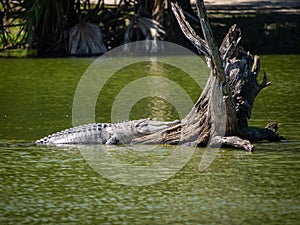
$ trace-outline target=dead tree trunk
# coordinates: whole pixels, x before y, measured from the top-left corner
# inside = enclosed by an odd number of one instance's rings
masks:
[[[160,143],[169,144],[182,144],[191,146],[212,145],[219,144],[241,148],[250,151],[254,150],[251,142],[263,140],[276,141],[282,139],[277,132],[277,125],[274,123],[269,125],[265,128],[258,128],[248,127],[248,119],[250,119],[253,105],[256,96],[264,87],[269,86],[272,82],[267,82],[267,78],[265,72],[262,84],[258,84],[257,79],[260,68],[259,56],[253,56],[245,51],[240,43],[241,37],[241,30],[235,25],[233,25],[224,39],[219,49],[215,44],[211,29],[207,18],[203,0],[197,0],[198,15],[205,40],[201,39],[190,26],[178,4],[172,4],[172,9],[182,30],[186,37],[190,40],[200,53],[204,54],[211,71],[209,79],[200,97],[189,114],[179,122],[165,129],[142,137],[135,138],[131,143],[150,144],[156,144]]]

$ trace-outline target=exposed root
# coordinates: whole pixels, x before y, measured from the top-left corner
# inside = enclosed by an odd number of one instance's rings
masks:
[[[244,150],[252,152],[254,150],[254,146],[252,145],[250,141],[243,139],[239,138],[241,137],[234,136],[226,137],[216,136],[211,139],[209,147],[221,146],[224,147],[231,147],[244,149]]]

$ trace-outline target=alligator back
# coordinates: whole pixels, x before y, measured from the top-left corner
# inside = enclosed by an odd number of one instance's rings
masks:
[[[108,141],[107,140],[111,138],[113,132],[109,131],[112,130],[112,124],[102,123],[94,123],[96,124],[92,124],[84,125],[68,129],[52,134],[40,139],[35,142],[36,144],[47,145],[70,144],[104,144]]]

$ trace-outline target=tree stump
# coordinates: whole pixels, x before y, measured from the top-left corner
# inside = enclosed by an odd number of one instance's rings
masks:
[[[192,28],[185,18],[182,10],[178,4],[172,3],[172,10],[179,24],[182,31],[185,35],[197,49],[199,53],[204,54],[208,65],[211,70],[210,76],[200,97],[188,115],[178,123],[167,128],[132,140],[132,144],[181,144],[191,146],[200,146],[210,144],[211,148],[216,145],[229,146],[244,149],[251,152],[253,148],[252,142],[265,140],[272,141],[278,141],[283,138],[277,133],[277,124],[273,123],[265,128],[256,128],[248,126],[248,120],[251,116],[251,113],[255,98],[262,89],[272,84],[267,81],[267,77],[264,72],[262,84],[258,84],[257,78],[260,70],[260,61],[258,56],[253,56],[248,52],[245,51],[241,45],[241,31],[237,25],[233,25],[224,39],[219,49],[216,46],[207,17],[203,0],[197,0],[196,3],[204,39],[200,38]]]

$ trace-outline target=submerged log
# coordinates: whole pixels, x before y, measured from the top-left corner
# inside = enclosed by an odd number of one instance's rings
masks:
[[[67,140],[71,139],[73,144],[80,140],[85,143],[82,137],[97,137],[95,143],[106,144],[178,144],[190,146],[204,146],[209,144],[209,147],[221,146],[231,146],[236,148],[240,148],[250,151],[254,150],[252,142],[265,140],[272,141],[278,141],[282,139],[277,132],[278,125],[274,123],[269,124],[266,128],[256,128],[248,126],[248,121],[251,117],[251,113],[255,98],[261,90],[271,84],[264,72],[262,84],[258,84],[257,78],[260,70],[260,61],[258,56],[253,56],[249,53],[245,51],[241,45],[241,31],[235,24],[230,28],[220,47],[216,46],[210,26],[208,22],[203,0],[197,0],[196,2],[204,39],[199,37],[189,24],[185,18],[181,8],[178,4],[172,4],[172,10],[183,32],[200,53],[204,54],[208,65],[211,70],[210,76],[202,93],[198,100],[188,115],[180,121],[166,122],[155,121],[146,119],[134,121],[116,125],[90,125],[75,129],[76,135],[74,137],[74,129],[61,132],[47,137],[36,142],[37,144],[58,143],[68,144]],[[89,133],[84,135],[86,129]],[[105,136],[104,140],[101,136]]]

